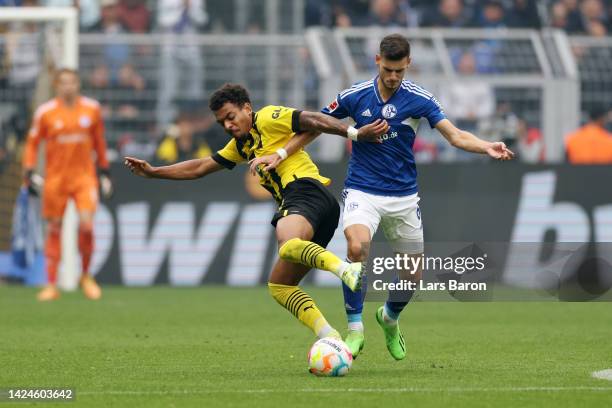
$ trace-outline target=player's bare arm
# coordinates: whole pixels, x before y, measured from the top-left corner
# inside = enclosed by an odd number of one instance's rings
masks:
[[[319,112],[302,111],[299,117],[299,125],[301,130],[306,131],[315,131],[333,134],[346,137],[353,138],[358,141],[369,142],[375,142],[390,129],[386,120],[379,119],[358,129],[355,129],[343,122],[337,119]],[[352,137],[352,131],[357,132]]]
[[[435,125],[436,129],[448,140],[451,145],[466,151],[475,153],[486,154],[495,159],[502,160],[510,160],[514,158],[514,153],[505,146],[504,142],[488,142],[481,139],[469,132],[460,129],[453,125],[451,121],[447,119],[443,119]]]
[[[268,171],[274,169],[287,157],[298,151],[311,142],[322,132],[330,133],[342,136],[347,137],[351,127],[340,121],[330,116],[316,112],[302,112],[300,115],[300,128],[308,131],[298,133],[292,137],[283,148],[285,152],[277,152],[273,154],[257,158],[249,162],[251,172],[255,174],[257,167],[261,164],[266,164],[264,170]],[[388,131],[389,127],[388,123],[384,120],[379,119],[370,124],[366,125],[354,130],[357,134],[356,139],[362,142],[366,142],[381,143],[380,137]]]
[[[184,161],[172,165],[156,167],[150,165],[147,161],[131,157],[125,157],[124,164],[129,168],[131,172],[141,177],[152,178],[182,180],[190,180],[200,178],[224,168],[224,167],[209,157]]]

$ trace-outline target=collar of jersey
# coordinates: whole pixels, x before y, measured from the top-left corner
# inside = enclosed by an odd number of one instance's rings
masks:
[[[252,114],[252,129],[254,129],[259,135],[260,133],[258,129],[256,124],[257,118],[257,113],[253,111]]]
[[[401,83],[400,85],[388,99],[386,102],[382,100],[382,98],[379,92],[377,83],[379,78],[378,74],[373,80],[374,93],[375,93],[377,99],[377,103],[380,105],[384,105],[388,104],[399,91],[401,88]]]

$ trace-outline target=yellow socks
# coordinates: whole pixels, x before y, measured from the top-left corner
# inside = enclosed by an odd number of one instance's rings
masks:
[[[269,292],[276,301],[290,312],[304,324],[308,327],[320,338],[329,337],[339,337],[339,333],[330,326],[310,296],[303,291],[297,286],[292,286],[270,283],[268,283]]]
[[[343,261],[334,254],[317,244],[309,241],[305,241],[298,238],[294,238],[287,241],[280,247],[279,252],[280,258],[290,262],[297,263],[316,268],[329,271],[340,277],[349,264]]]

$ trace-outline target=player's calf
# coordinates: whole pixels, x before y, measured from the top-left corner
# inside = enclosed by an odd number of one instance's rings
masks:
[[[319,338],[330,337],[341,338],[339,334],[327,321],[316,305],[311,297],[297,286],[285,285],[269,282],[268,287],[270,294],[275,300],[315,333]]]
[[[81,257],[82,263],[82,274],[86,276],[89,272],[89,268],[94,248],[93,226],[89,223],[82,223],[79,225],[78,240],[78,246]]]
[[[61,220],[52,220],[48,222],[48,230],[45,245],[45,251],[47,275],[48,285],[55,286],[57,279],[57,272],[60,260],[61,252]]]

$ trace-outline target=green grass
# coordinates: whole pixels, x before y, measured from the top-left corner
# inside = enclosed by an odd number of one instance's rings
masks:
[[[610,303],[501,303],[413,302],[401,317],[409,353],[407,360],[396,362],[388,355],[374,318],[375,304],[366,304],[366,342],[364,353],[357,359],[349,376],[342,378],[317,378],[306,372],[306,353],[314,339],[310,332],[271,299],[264,288],[234,289],[222,287],[188,288],[183,289],[163,287],[135,289],[106,287],[102,302],[87,301],[78,293],[65,294],[59,302],[37,304],[33,288],[0,287],[0,388],[62,386],[76,388],[77,402],[45,405],[96,407],[239,407],[269,406],[280,407],[383,407],[388,406],[421,407],[549,406],[604,407],[612,406],[612,382],[590,378],[592,372],[612,367],[612,309]],[[341,329],[345,327],[340,289],[308,289],[333,325]]]

